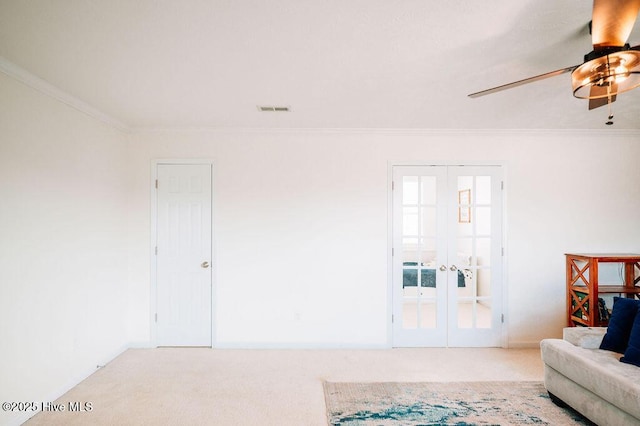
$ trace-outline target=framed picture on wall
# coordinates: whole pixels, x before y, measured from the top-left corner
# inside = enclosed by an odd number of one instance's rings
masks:
[[[468,189],[458,191],[459,204],[458,213],[458,223],[471,223],[471,206],[470,208],[471,200],[471,191],[472,190]]]

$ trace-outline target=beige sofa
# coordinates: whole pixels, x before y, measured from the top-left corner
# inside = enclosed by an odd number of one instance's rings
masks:
[[[545,339],[540,343],[542,359],[544,363],[544,381],[546,389],[557,403],[565,403],[595,423],[602,426],[631,425],[640,425],[640,367],[619,362],[622,354],[598,349],[607,328],[601,327],[574,327],[564,329],[563,339]]]

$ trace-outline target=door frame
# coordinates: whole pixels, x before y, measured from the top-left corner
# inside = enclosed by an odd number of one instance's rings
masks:
[[[214,240],[215,231],[214,222],[214,208],[215,204],[214,199],[214,165],[212,159],[155,159],[151,161],[150,190],[150,236],[149,240],[150,272],[150,295],[149,312],[150,334],[150,345],[157,348],[157,324],[156,320],[157,308],[157,258],[156,254],[157,238],[157,219],[158,211],[157,200],[158,202],[156,183],[158,166],[163,165],[207,165],[211,167],[211,264],[212,271],[211,278],[211,346],[213,349],[216,345],[215,312],[216,314],[215,303],[216,299],[215,295],[216,269],[215,247]]]
[[[508,348],[508,322],[509,318],[508,311],[508,273],[507,220],[507,189],[508,169],[506,164],[500,161],[480,162],[435,161],[388,161],[387,168],[387,205],[388,209],[387,220],[387,333],[387,347],[393,348],[393,250],[394,246],[393,223],[393,168],[403,166],[443,166],[447,167],[452,166],[460,167],[491,166],[502,168],[503,187],[501,212],[502,216],[502,246],[503,250],[502,263],[502,316],[503,320],[501,330],[501,348]]]

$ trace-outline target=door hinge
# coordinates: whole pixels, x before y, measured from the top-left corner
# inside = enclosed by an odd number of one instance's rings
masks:
[[[155,253],[156,257],[158,253],[158,248],[159,247],[155,246]]]
[[[158,316],[157,313],[155,313],[155,321],[157,324],[157,320]]]
[[[394,323],[394,315],[392,314],[391,322]]]
[[[396,182],[392,181],[392,190],[396,189],[395,188],[395,183]]]
[[[156,179],[155,182],[155,188],[158,189],[159,184],[158,183],[158,179]]]
[[[501,323],[504,323],[504,314],[501,314]]]
[[[501,256],[504,257],[504,247],[502,247],[501,250]]]
[[[501,181],[501,190],[504,190],[504,181]]]
[[[395,256],[395,251],[393,247],[392,248],[392,257]]]

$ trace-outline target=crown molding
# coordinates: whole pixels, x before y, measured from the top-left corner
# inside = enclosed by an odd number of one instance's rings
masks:
[[[93,118],[119,130],[125,132],[130,132],[131,128],[124,123],[102,112],[83,101],[73,96],[22,68],[15,64],[0,56],[0,71],[10,77],[38,91],[43,94],[69,106]]]
[[[489,129],[481,129],[461,128],[457,129],[435,128],[320,128],[302,127],[298,128],[292,127],[246,127],[186,126],[184,127],[131,127],[131,133],[212,133],[231,134],[235,133],[280,134],[352,134],[375,135],[399,135],[420,136],[443,135],[465,135],[469,136],[478,135],[513,136],[541,135],[545,136],[564,135],[574,135],[587,137],[592,136],[640,136],[640,129],[618,129],[609,127],[600,129],[511,129],[507,128]]]

